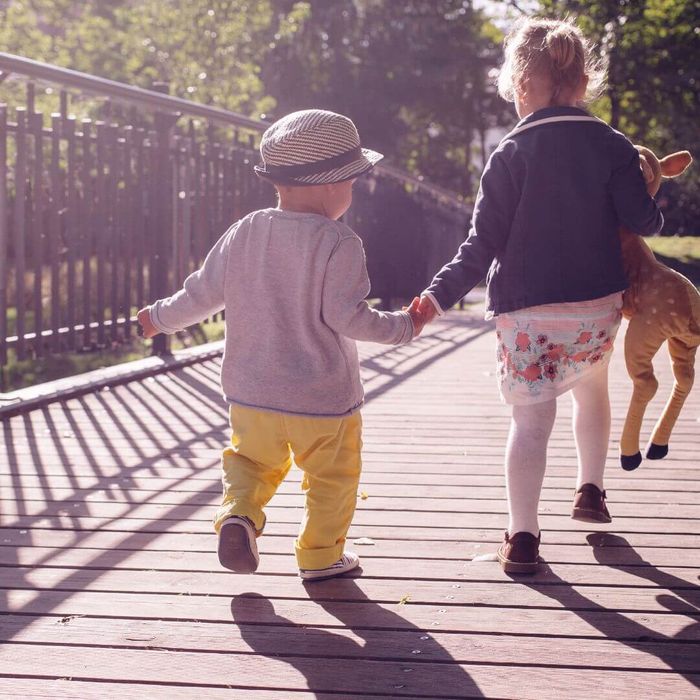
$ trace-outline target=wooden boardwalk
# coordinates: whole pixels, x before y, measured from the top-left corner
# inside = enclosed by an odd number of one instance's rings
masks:
[[[494,372],[494,337],[492,327],[468,312],[451,314],[413,344],[402,348],[362,345],[366,390],[364,472],[350,542],[362,558],[362,575],[303,586],[297,576],[291,546],[301,514],[300,473],[295,469],[269,507],[258,575],[238,576],[219,568],[210,522],[219,494],[219,453],[228,433],[217,383],[218,360],[38,409],[4,422],[0,466],[0,698],[245,698],[305,700],[309,698],[700,698],[700,391],[694,390],[675,432],[669,457],[628,475],[617,466],[616,445],[630,389],[618,345],[612,368],[613,432],[607,480],[612,526],[587,526],[569,519],[575,476],[575,454],[570,429],[570,400],[561,400],[541,504],[545,566],[537,576],[509,578],[492,556],[506,524],[502,460],[509,410],[498,402]],[[664,358],[657,362],[662,385],[645,425],[645,437],[670,388],[670,371]]]

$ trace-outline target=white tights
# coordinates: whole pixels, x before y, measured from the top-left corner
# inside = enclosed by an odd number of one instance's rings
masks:
[[[538,535],[539,527],[537,514],[541,489],[545,471],[547,446],[556,415],[556,398],[535,405],[513,406],[505,459],[507,496],[509,509],[509,534],[525,531]],[[603,475],[608,448],[610,429],[610,408],[608,390],[608,373],[607,366],[575,385],[571,391],[573,404],[573,428],[578,460],[577,488],[586,483],[592,483],[603,490]]]

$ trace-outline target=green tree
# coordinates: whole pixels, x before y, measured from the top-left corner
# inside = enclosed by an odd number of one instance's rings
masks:
[[[345,112],[354,118],[366,144],[382,151],[396,164],[437,183],[471,196],[474,192],[474,156],[480,152],[485,131],[506,119],[507,105],[496,98],[489,73],[499,61],[501,35],[468,0],[408,0],[398,3],[375,0],[313,0],[303,4],[306,13],[294,32],[278,42],[266,58],[262,79],[278,103],[274,116],[296,109],[317,106]],[[292,3],[279,0],[275,5],[281,14],[289,13]]]
[[[205,3],[185,0],[145,0],[135,3],[124,0],[87,0],[79,4],[68,0],[21,0],[0,4],[0,41],[6,51],[127,83],[149,87],[155,82],[167,82],[173,94],[252,115],[270,107],[271,101],[260,78],[260,65],[269,46],[270,38],[278,29],[272,24],[277,18],[268,0],[209,0]]]

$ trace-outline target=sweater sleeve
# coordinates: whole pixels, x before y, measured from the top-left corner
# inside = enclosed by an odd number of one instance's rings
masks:
[[[483,279],[497,254],[505,247],[519,199],[519,190],[507,165],[504,153],[499,149],[493,153],[483,172],[475,204],[468,236],[459,248],[455,257],[438,272],[425,292],[432,296],[442,310],[447,311]]]
[[[366,268],[365,256],[361,241],[356,237],[347,237],[340,240],[329,259],[324,280],[322,302],[322,313],[323,321],[338,334],[357,340],[371,341],[386,344],[404,344],[412,339],[414,330],[410,316],[405,312],[383,312],[371,308],[365,300],[370,290],[370,284]]]
[[[610,182],[610,190],[613,202],[619,221],[633,232],[643,235],[657,234],[663,226],[663,216],[652,196],[648,194],[645,181],[641,171],[638,151],[628,139],[618,132],[612,131],[613,144],[612,148],[613,166]]]
[[[234,225],[219,240],[210,251],[201,267],[187,277],[181,289],[172,296],[156,301],[150,308],[151,320],[158,330],[164,333],[171,334],[205,319],[221,311],[224,307],[224,284],[229,246],[238,225]]]

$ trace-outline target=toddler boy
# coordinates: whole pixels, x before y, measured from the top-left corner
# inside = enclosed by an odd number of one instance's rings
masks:
[[[255,211],[232,225],[209,253],[201,268],[188,277],[180,291],[141,310],[137,316],[147,338],[160,332],[173,333],[225,309],[226,335],[220,382],[230,410],[231,444],[223,452],[223,501],[214,520],[219,537],[218,554],[222,566],[239,573],[255,572],[259,562],[256,540],[265,526],[264,508],[294,463],[304,472],[302,486],[306,496],[305,510],[295,548],[301,578],[311,580],[330,578],[354,569],[360,563],[357,555],[343,548],[354,511],[361,468],[361,408],[363,397],[355,339],[396,345],[409,342],[422,326],[415,299],[409,310],[390,313],[374,310],[364,301],[370,289],[361,239],[339,220],[351,205],[353,180],[370,171],[383,155],[361,147],[357,131],[351,119],[332,112],[314,109],[291,113],[270,126],[263,135],[260,148],[263,164],[254,168],[258,176],[274,184],[279,196],[279,207]]]

